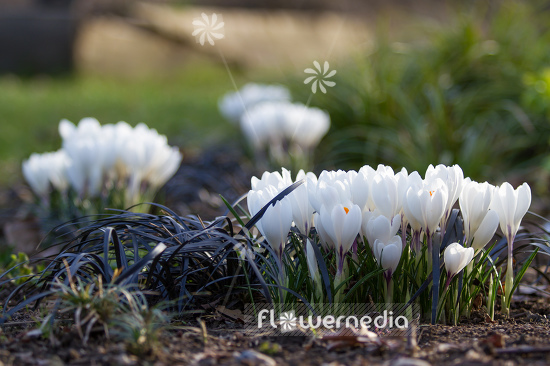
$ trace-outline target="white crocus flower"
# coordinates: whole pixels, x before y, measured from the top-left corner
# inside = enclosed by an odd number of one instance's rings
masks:
[[[439,178],[425,179],[421,188],[417,186],[413,185],[407,190],[406,197],[408,210],[410,210],[411,217],[409,221],[415,220],[419,222],[426,234],[427,238],[428,251],[431,253],[431,263],[433,271],[432,302],[432,324],[435,324],[436,307],[439,300],[439,289],[438,285],[439,279],[439,267],[440,255],[439,244],[437,241],[433,242],[433,237],[436,230],[445,213],[448,196],[447,185]]]
[[[268,186],[263,189],[259,190],[250,190],[247,196],[247,201],[248,209],[250,213],[253,217],[279,193],[276,188],[272,186]],[[256,227],[262,232],[261,224],[261,220],[256,223]]]
[[[307,151],[315,147],[325,135],[328,131],[330,127],[330,118],[328,113],[317,108],[308,107],[304,105],[294,104],[293,110],[289,112],[290,116],[286,121],[286,135],[295,145],[295,149],[298,148],[302,150]]]
[[[276,254],[279,260],[282,261],[282,256],[287,239],[292,223],[292,209],[288,200],[283,199],[269,206],[260,220],[262,234],[265,238]]]
[[[348,253],[360,230],[361,226],[361,209],[356,205],[351,205],[349,208],[337,203],[330,211],[324,206],[321,207],[320,216],[323,228],[334,244],[337,260],[337,273],[341,275],[343,270],[344,256]]]
[[[387,270],[385,274],[387,280],[391,279],[392,275],[395,271],[399,264],[402,252],[401,238],[398,236],[392,236],[388,241],[384,241],[377,239],[374,243],[373,248],[374,255],[381,268]]]
[[[408,188],[405,198],[407,207],[406,212],[408,221],[412,223],[414,221],[418,222],[429,237],[435,232],[445,212],[448,196],[447,187],[441,179],[438,178],[430,180],[424,180],[422,186],[412,185]]]
[[[459,197],[459,203],[464,223],[465,243],[470,244],[476,250],[480,249],[486,245],[488,241],[492,238],[497,228],[499,221],[497,212],[489,209],[493,197],[494,187],[487,182],[479,183],[466,178],[464,184],[462,191]]]
[[[313,245],[309,239],[307,239],[306,248],[308,269],[310,276],[313,281],[315,288],[315,295],[317,300],[321,301],[323,296],[322,283],[321,277],[318,265],[316,256],[314,250]]]
[[[35,194],[45,200],[50,192],[50,185],[57,190],[62,192],[68,188],[67,169],[70,163],[70,159],[63,150],[55,152],[40,154],[33,153],[29,159],[23,162],[22,167],[23,174],[26,180]]]
[[[399,215],[397,215],[391,220],[383,215],[373,216],[375,215],[363,215],[362,228],[362,232],[366,237],[369,244],[374,251],[374,242],[378,240],[384,243],[388,243],[398,232],[400,225]]]
[[[263,189],[268,186],[272,186],[276,188],[276,190],[280,192],[292,184],[292,180],[290,171],[282,167],[282,175],[279,171],[271,172],[264,172],[259,180],[257,177],[252,177],[251,182],[251,186],[253,190],[259,190]],[[308,177],[312,178],[311,176]]]
[[[397,182],[399,207],[400,207],[402,237],[402,245],[404,250],[406,243],[407,229],[409,225],[408,217],[411,217],[405,213],[405,210],[410,213],[406,199],[406,195],[407,191],[410,186],[422,186],[422,179],[418,172],[414,171],[410,175],[404,167],[400,172],[398,172],[395,176]],[[411,222],[411,231],[412,237],[411,248],[416,249],[419,241],[421,226],[416,220],[415,222]]]
[[[352,204],[350,184],[348,174],[343,171],[323,171],[319,176],[316,185],[308,188],[308,196],[312,206],[316,212],[320,212],[321,208],[323,205],[330,210],[337,204],[341,204],[348,207]]]
[[[71,159],[71,163],[67,170],[68,177],[72,187],[76,190],[80,197],[96,197],[100,192],[103,184],[104,170],[104,161],[105,153],[100,147],[98,140],[91,138],[81,138],[77,139],[71,139],[64,141],[63,148]]]
[[[471,246],[476,251],[481,249],[486,246],[488,242],[492,239],[495,233],[499,223],[499,218],[497,212],[494,210],[489,210],[477,229],[473,234],[473,238]]]
[[[363,208],[369,211],[373,211],[376,207],[376,206],[373,200],[372,195],[371,185],[375,175],[376,175],[376,171],[370,166],[368,165],[364,165],[366,166],[361,167],[358,173],[363,175],[363,179],[366,180],[367,184],[364,188],[369,191],[367,192],[368,196],[366,206]]]
[[[92,197],[99,195],[103,185],[106,172],[106,166],[114,164],[115,155],[110,151],[112,145],[111,141],[102,140],[102,127],[96,119],[92,118],[83,118],[77,126],[66,120],[62,120],[59,125],[59,132],[63,140],[62,144],[66,154],[70,157],[71,163],[67,171],[68,177],[71,185],[81,197],[87,196]]]
[[[65,119],[61,120],[58,129],[59,133],[63,140],[92,136],[96,137],[100,135],[102,127],[101,126],[97,119],[88,117],[80,120],[79,124],[77,126],[71,122]]]
[[[370,187],[365,173],[360,171],[351,179],[350,189],[351,201],[355,204],[359,206],[362,211],[366,210],[369,197]]]
[[[236,122],[240,120],[241,116],[245,114],[247,109],[249,109],[259,103],[269,101],[290,101],[291,97],[289,90],[283,86],[277,85],[267,85],[250,83],[245,85],[242,89],[237,92],[227,93],[219,102],[219,108],[222,115],[232,122]]]
[[[441,230],[444,234],[453,207],[457,200],[462,190],[462,186],[464,178],[463,172],[459,165],[454,165],[449,167],[441,164],[434,167],[430,164],[426,172],[425,179],[428,180],[432,180],[438,178],[442,180],[447,187],[447,199],[445,203],[445,210],[441,220]]]
[[[519,227],[522,219],[530,207],[531,201],[531,191],[528,184],[524,183],[515,190],[513,188],[507,181],[498,188],[495,191],[491,205],[491,208],[497,211],[500,221],[500,226],[502,231],[508,240],[511,247]]]
[[[372,181],[370,189],[372,197],[376,207],[383,215],[392,220],[395,216],[399,214],[401,207],[399,207],[398,188],[397,183],[392,169],[391,173],[387,169],[385,173],[379,173],[375,175]]]
[[[530,207],[531,201],[531,191],[528,184],[524,183],[515,190],[508,182],[504,182],[500,187],[496,189],[491,204],[491,208],[497,212],[499,217],[501,229],[508,241],[508,251],[507,266],[505,286],[505,295],[503,298],[503,309],[507,314],[509,311],[509,307],[513,285],[513,243],[522,219]]]
[[[304,180],[305,181],[287,196],[292,206],[292,214],[295,225],[302,234],[307,236],[311,227],[312,227],[313,217],[314,210],[309,201],[308,196],[308,181],[310,182],[314,180],[315,175],[312,173],[306,173],[302,170],[300,170],[296,177],[296,181]]]
[[[241,128],[250,143],[258,150],[268,147],[271,155],[279,161],[284,161],[289,149],[294,154],[308,155],[311,149],[315,147],[330,128],[330,119],[327,113],[316,108],[311,108],[299,103],[291,103],[287,101],[270,101],[256,104],[249,109],[248,113],[242,115],[240,122]]]
[[[320,242],[323,248],[328,251],[328,250],[333,249],[335,248],[335,244],[323,226],[323,222],[321,218],[320,212],[316,212],[315,211],[313,224],[319,236]],[[323,208],[324,210],[324,205]]]
[[[402,253],[402,249],[401,238],[398,236],[393,236],[389,241],[385,242],[377,239],[374,243],[373,253],[380,267],[385,270],[384,275],[386,282],[384,285],[385,297],[387,303],[391,303],[393,296],[393,283],[392,278],[395,271],[399,264]]]
[[[444,257],[445,267],[447,271],[447,282],[450,283],[451,279],[471,262],[474,256],[474,248],[466,248],[458,243],[453,243],[448,245],[444,252]]]
[[[406,231],[407,223],[406,219],[404,218],[403,209],[403,201],[405,197],[407,190],[409,186],[409,175],[406,168],[402,168],[402,170],[395,174],[395,180],[397,187],[397,206],[401,215],[402,223],[402,227],[404,227],[404,231]]]
[[[250,145],[251,144],[254,149],[259,150],[263,149],[268,143],[275,143],[278,145],[282,145],[282,136],[276,132],[270,135],[270,131],[274,128],[270,127],[274,118],[266,119],[265,123],[258,122],[261,121],[267,113],[271,113],[271,110],[255,108],[250,112],[242,116],[240,122],[240,127]],[[283,147],[277,146],[278,149]]]

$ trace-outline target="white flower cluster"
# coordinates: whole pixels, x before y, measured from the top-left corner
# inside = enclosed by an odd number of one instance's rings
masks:
[[[299,156],[306,155],[315,147],[330,128],[330,118],[327,113],[317,108],[308,107],[300,103],[292,103],[289,92],[285,87],[274,85],[247,84],[239,92],[226,94],[219,103],[221,113],[228,119],[232,121],[239,121],[241,129],[252,146],[257,150],[268,149],[271,156],[280,163],[284,163],[288,153]]]
[[[342,272],[344,259],[358,238],[368,243],[379,265],[386,270],[385,274],[389,279],[398,266],[409,232],[411,238],[411,248],[416,251],[420,250],[421,236],[426,235],[429,244],[434,240],[441,240],[454,205],[458,200],[464,223],[464,237],[459,246],[465,250],[457,250],[456,245],[449,246],[449,253],[445,253],[445,259],[449,264],[448,270],[452,276],[463,268],[473,257],[474,251],[483,248],[493,236],[499,223],[503,232],[515,236],[521,221],[531,204],[531,191],[526,182],[515,190],[508,182],[496,187],[488,183],[479,183],[463,176],[462,169],[457,165],[449,167],[442,165],[428,167],[424,179],[416,171],[409,174],[405,168],[396,173],[389,166],[379,165],[376,170],[369,166],[364,166],[358,171],[323,171],[318,178],[312,173],[299,172],[295,181],[305,179],[304,183],[283,199],[268,208],[256,227],[280,257],[292,224],[304,235],[308,235],[310,228],[314,226],[325,249],[334,250],[337,260],[337,275]],[[290,172],[285,169],[280,172],[265,172],[260,179],[252,178],[252,188],[248,195],[248,207],[251,214],[255,214],[281,191],[293,183]],[[401,227],[401,237],[397,234]]]
[[[230,121],[237,123],[245,113],[246,111],[251,109],[257,104],[264,102],[291,101],[291,96],[289,90],[283,86],[277,85],[268,85],[252,83],[248,83],[237,92],[231,92],[222,97],[219,102],[219,109],[223,116]]]
[[[156,130],[148,128],[145,124],[139,124],[134,128],[125,122],[102,125],[94,118],[83,118],[77,126],[67,120],[62,120],[59,125],[59,132],[62,138],[62,149],[56,152],[41,154],[32,154],[30,158],[23,163],[23,173],[27,181],[37,196],[47,199],[51,186],[61,192],[66,191],[69,186],[74,189],[80,198],[94,198],[106,194],[114,189],[124,190],[125,194],[125,204],[129,206],[137,203],[145,195],[150,198],[177,170],[183,158],[179,149],[168,145],[166,136],[158,134]]]

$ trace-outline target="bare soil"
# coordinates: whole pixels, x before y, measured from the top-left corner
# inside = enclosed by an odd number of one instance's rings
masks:
[[[334,339],[318,339],[307,337],[249,337],[244,332],[242,323],[229,318],[224,314],[213,312],[200,314],[200,323],[194,316],[172,321],[176,329],[164,331],[153,352],[140,352],[126,343],[109,340],[101,333],[93,334],[88,343],[84,345],[71,323],[59,326],[54,337],[47,339],[34,336],[28,332],[36,327],[37,312],[27,311],[18,314],[0,329],[0,365],[219,365],[420,365],[545,365],[550,364],[550,305],[546,299],[532,297],[524,301],[513,303],[510,318],[498,315],[496,321],[490,321],[484,312],[479,310],[456,326],[423,324],[419,327],[414,338],[381,338],[375,341],[364,341],[342,337]],[[9,288],[0,289],[0,297],[4,299]]]

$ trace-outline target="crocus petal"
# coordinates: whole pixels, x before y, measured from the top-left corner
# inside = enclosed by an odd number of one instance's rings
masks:
[[[519,228],[520,222],[527,212],[530,206],[531,202],[531,191],[530,187],[527,183],[523,183],[522,185],[517,188],[517,203],[516,210],[514,216],[514,225],[516,229]]]
[[[493,210],[489,210],[477,230],[474,234],[474,238],[471,246],[476,251],[484,247],[494,235],[499,223],[499,218],[497,212]]]
[[[448,273],[453,276],[461,271],[465,267],[470,263],[473,258],[474,254],[474,248],[466,248],[458,243],[452,243],[445,249],[444,256],[445,267]]]

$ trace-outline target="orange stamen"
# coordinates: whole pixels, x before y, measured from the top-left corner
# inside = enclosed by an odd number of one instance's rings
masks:
[[[346,207],[344,207],[344,209],[347,215],[349,213],[349,209]]]

